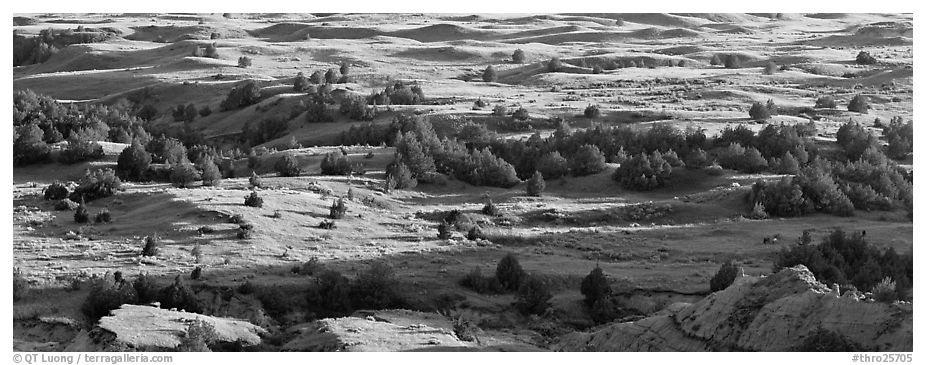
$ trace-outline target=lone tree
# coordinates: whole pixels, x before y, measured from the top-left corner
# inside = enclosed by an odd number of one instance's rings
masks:
[[[542,192],[544,191],[546,185],[541,172],[539,171],[535,171],[531,178],[527,181],[527,185],[526,190],[528,195],[538,197],[542,196]]]
[[[858,94],[849,102],[847,110],[863,114],[867,114],[869,109],[868,100],[864,95]]]
[[[515,63],[520,64],[525,62],[525,54],[523,50],[521,49],[516,49],[512,55],[512,59],[513,63]]]
[[[341,62],[340,67],[340,74],[343,76],[347,76],[350,72],[350,67],[348,63],[346,62]]]
[[[877,60],[866,51],[860,51],[856,57],[856,63],[860,65],[869,65],[876,64]]]
[[[334,201],[331,207],[330,206],[329,217],[331,219],[342,219],[346,213],[347,209],[346,204],[343,198],[339,198],[338,200]]]
[[[498,78],[497,73],[494,67],[494,66],[491,65],[487,67],[483,73],[483,81],[488,82],[496,82]]]
[[[82,201],[79,205],[74,215],[74,219],[76,223],[80,224],[89,223],[89,212],[86,207]]]
[[[741,270],[739,266],[735,264],[732,260],[728,260],[723,263],[720,269],[710,281],[710,290],[713,292],[719,291],[725,289],[731,285],[739,274]]]
[[[604,274],[602,269],[597,265],[583,280],[581,284],[580,290],[584,297],[584,302],[589,306],[593,306],[597,301],[608,298],[611,293],[611,288],[606,276]]]

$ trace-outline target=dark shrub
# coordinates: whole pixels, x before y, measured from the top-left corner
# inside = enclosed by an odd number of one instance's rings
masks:
[[[480,268],[474,268],[462,278],[460,279],[459,284],[476,292],[482,294],[492,294],[505,292],[501,286],[501,285],[495,277],[487,277],[483,276]]]
[[[315,286],[311,288],[307,297],[308,308],[308,312],[313,313],[320,318],[344,315],[352,312],[351,291],[349,280],[336,271],[332,270],[327,270],[317,277]]]
[[[57,181],[56,181],[44,189],[44,200],[59,200],[67,198],[70,192],[67,187],[63,184]]]
[[[607,278],[600,267],[596,266],[583,280],[581,284],[580,291],[583,294],[586,305],[592,306],[600,300],[609,298],[611,292],[611,288]]]
[[[725,68],[732,69],[740,68],[741,64],[741,62],[739,56],[735,55],[727,55],[724,61],[724,64]]]
[[[202,107],[198,112],[200,116],[205,117],[209,116],[212,112],[211,108],[207,105],[203,107]]]
[[[592,119],[600,118],[601,114],[599,107],[596,105],[589,105],[585,108],[584,112],[584,116],[587,118]]]
[[[75,201],[89,201],[100,198],[112,196],[116,191],[121,189],[121,180],[117,177],[112,169],[104,168],[91,172],[87,170],[79,185],[71,194],[69,198]]]
[[[553,297],[543,280],[533,276],[528,276],[523,282],[518,289],[517,298],[515,305],[521,313],[526,315],[531,314],[543,314],[550,305],[549,300]]]
[[[772,75],[778,72],[779,69],[777,65],[772,61],[768,61],[764,67],[763,72],[764,74],[768,75]]]
[[[307,89],[309,85],[309,81],[302,72],[298,72],[294,79],[293,92],[302,92]]]
[[[255,173],[257,172],[252,171],[252,173],[250,177],[249,178],[249,185],[252,187],[257,188],[261,187],[262,182],[260,176]]]
[[[345,215],[347,211],[347,207],[345,202],[343,198],[338,198],[332,205],[329,210],[328,218],[333,219],[342,219]]]
[[[221,106],[222,110],[233,110],[254,104],[260,100],[260,88],[252,81],[247,81],[246,83],[236,86],[230,91],[225,100],[222,101]]]
[[[386,264],[381,262],[373,262],[367,270],[361,272],[357,277],[351,291],[358,308],[382,309],[393,308],[400,303],[398,281],[392,268]]]
[[[275,169],[281,177],[295,177],[301,175],[301,170],[298,162],[294,155],[290,153],[286,153],[277,160],[274,165]]]
[[[824,95],[817,99],[815,104],[815,108],[836,108],[837,104],[835,98],[829,95]]]
[[[74,221],[79,224],[89,223],[89,213],[84,204],[82,202],[77,208],[74,217]]]
[[[118,308],[124,304],[133,304],[137,303],[137,294],[132,285],[122,280],[115,282],[111,282],[106,278],[97,281],[91,286],[91,290],[81,307],[81,311],[90,319],[94,322],[107,315],[113,310]]]
[[[395,161],[387,167],[386,176],[387,181],[392,181],[393,186],[389,188],[402,189],[408,189],[413,188],[417,185],[417,181],[413,176],[411,172],[403,162],[399,161]]]
[[[316,94],[311,96],[310,94],[306,108],[306,122],[311,123],[326,123],[333,122],[335,117],[332,110],[328,106],[323,96]]]
[[[472,240],[485,239],[485,235],[482,233],[481,228],[477,225],[473,225],[469,230],[467,233],[466,237],[468,240]]]
[[[211,43],[206,47],[205,52],[205,57],[214,58],[219,58],[216,45],[215,43]]]
[[[484,82],[495,82],[498,80],[498,76],[496,71],[494,67],[490,65],[484,70],[482,78]]]
[[[217,185],[222,179],[222,174],[219,168],[213,161],[211,157],[207,156],[201,160],[200,164],[202,169],[202,174],[201,176],[204,186],[213,186]]]
[[[770,118],[771,114],[767,107],[767,104],[763,104],[759,102],[754,102],[752,106],[749,111],[749,115],[751,119],[758,120],[766,120]]]
[[[188,325],[185,335],[177,347],[177,352],[211,352],[210,346],[218,340],[218,336],[212,324],[202,320],[196,320]]]
[[[13,288],[13,302],[18,301],[24,298],[28,294],[29,290],[29,282],[24,276],[19,268],[14,268],[13,275],[13,280],[12,284]]]
[[[331,68],[325,73],[325,80],[327,84],[336,84],[339,80],[341,76],[338,70],[339,69]]]
[[[248,295],[256,292],[257,289],[255,285],[249,281],[246,281],[237,287],[237,292],[243,295]]]
[[[72,131],[72,138],[69,138],[67,148],[64,149],[59,156],[59,161],[65,164],[73,164],[81,162],[101,159],[105,154],[101,145],[95,141],[91,140],[86,137],[80,136],[74,136]]]
[[[102,209],[102,210],[95,215],[95,222],[98,223],[107,223],[111,222],[111,214],[109,210],[105,208]]]
[[[719,291],[725,289],[731,285],[740,274],[741,268],[732,261],[728,260],[722,264],[718,272],[710,279],[710,290],[713,292]]]
[[[170,179],[172,184],[181,188],[186,188],[191,186],[196,181],[201,180],[201,175],[191,163],[180,163],[172,166]]]
[[[547,63],[547,71],[550,72],[558,72],[562,67],[562,62],[559,57],[554,57],[549,61]]]
[[[336,223],[327,219],[324,219],[319,223],[318,228],[325,229],[333,229],[336,227]]]
[[[530,196],[534,196],[538,197],[541,196],[546,186],[543,176],[539,171],[535,171],[531,178],[527,181],[526,193]]]
[[[244,205],[247,206],[261,208],[263,204],[263,199],[259,196],[258,195],[256,191],[252,191],[249,196],[245,197]]]
[[[524,51],[520,49],[517,49],[513,52],[512,57],[512,62],[517,64],[524,63],[525,61],[525,55]]]
[[[500,215],[500,211],[494,203],[492,199],[488,198],[481,211],[483,214],[491,216],[496,216]]]
[[[158,300],[158,293],[162,290],[158,287],[156,282],[147,274],[142,274],[137,277],[133,283],[133,287],[137,294],[137,303],[142,304],[147,304]]]
[[[621,183],[624,188],[636,190],[652,190],[665,185],[667,180],[671,178],[672,170],[672,166],[666,161],[658,151],[655,151],[648,156],[645,154],[636,155],[623,163],[615,171],[613,178]]]
[[[574,176],[582,176],[594,174],[603,171],[606,167],[606,161],[604,156],[596,145],[583,145],[575,152],[569,161],[569,166],[571,171]]]
[[[521,267],[516,257],[511,253],[507,253],[499,262],[496,268],[496,272],[495,277],[498,281],[503,289],[507,291],[513,291],[519,288],[527,275]]]
[[[148,168],[152,160],[151,155],[146,151],[144,146],[136,140],[131,145],[125,148],[119,155],[116,172],[121,178],[132,181],[139,181],[143,179]]]
[[[249,57],[245,56],[241,56],[238,60],[238,67],[242,68],[246,68],[251,66],[252,64],[252,59]]]
[[[721,65],[724,64],[724,63],[720,55],[718,54],[713,54],[710,60],[710,65],[715,66]]]
[[[530,118],[529,112],[524,108],[520,107],[512,114],[512,118],[515,120],[522,120],[520,121],[526,120]]]
[[[175,308],[179,310],[184,310],[193,313],[202,313],[203,309],[201,302],[196,296],[195,292],[186,284],[180,275],[177,275],[173,284],[162,289],[159,294],[159,300],[162,308],[169,309]]]
[[[374,119],[376,115],[375,108],[367,105],[366,98],[359,95],[351,95],[341,100],[340,109],[341,114],[347,115],[351,120],[358,121],[369,121]]]
[[[448,239],[452,237],[452,228],[451,224],[445,221],[441,221],[438,226],[437,231],[438,229],[438,233],[437,237],[440,239]]]
[[[507,107],[503,105],[499,104],[494,107],[493,108],[493,115],[496,116],[503,117],[507,115]]]
[[[15,166],[25,165],[34,163],[47,162],[50,152],[50,148],[44,140],[45,135],[42,129],[38,125],[30,124],[18,127],[17,133],[18,137],[15,140],[13,146],[13,162]]]
[[[320,165],[321,173],[324,175],[349,175],[353,170],[351,162],[347,155],[340,151],[334,152],[327,152]]]
[[[838,333],[818,327],[793,351],[808,352],[852,352],[867,351],[868,349],[861,345],[853,342],[844,336]]]
[[[872,65],[877,63],[877,60],[866,51],[860,51],[857,56],[856,59],[856,63],[860,65]]]
[[[557,150],[543,155],[536,163],[536,170],[540,172],[545,179],[555,179],[565,175],[568,173],[568,162]]]
[[[146,236],[144,240],[145,244],[142,251],[142,256],[157,256],[160,248],[160,241],[157,235],[150,236]]]
[[[850,100],[847,109],[851,111],[863,114],[867,114],[869,109],[868,99],[865,95],[858,94]]]

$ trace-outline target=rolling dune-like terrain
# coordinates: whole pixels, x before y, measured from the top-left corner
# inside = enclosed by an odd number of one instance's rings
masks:
[[[13,171],[14,351],[912,351],[913,153],[913,16],[909,14],[223,14],[18,14],[13,18],[14,167]]]

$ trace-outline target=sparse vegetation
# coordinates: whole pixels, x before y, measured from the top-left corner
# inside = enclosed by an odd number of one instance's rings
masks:
[[[245,198],[244,205],[246,206],[260,208],[263,206],[263,198],[258,195],[257,191],[253,191]]]

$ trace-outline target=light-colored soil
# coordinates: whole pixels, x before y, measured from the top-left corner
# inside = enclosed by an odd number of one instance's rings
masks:
[[[214,110],[190,125],[210,137],[236,135],[247,122],[279,117],[290,122],[285,136],[263,144],[278,148],[294,137],[308,148],[293,150],[306,173],[296,178],[281,178],[271,171],[273,154],[263,158],[262,209],[242,205],[249,192],[247,177],[224,179],[219,186],[182,189],[163,184],[124,183],[125,191],[87,204],[92,214],[105,207],[112,211],[112,223],[77,225],[69,211],[54,211],[51,202],[41,200],[42,188],[56,180],[77,180],[86,168],[113,167],[122,145],[106,145],[107,159],[87,164],[30,166],[13,169],[13,260],[35,289],[13,309],[21,320],[54,314],[83,320],[78,308],[88,290],[64,291],[74,277],[118,271],[131,278],[146,271],[165,283],[202,265],[205,275],[198,288],[236,287],[246,280],[259,285],[299,287],[311,279],[290,273],[292,267],[313,258],[352,277],[376,259],[391,263],[406,294],[421,305],[449,295],[461,296],[470,308],[460,311],[487,324],[504,319],[510,326],[485,330],[511,344],[546,347],[537,322],[511,315],[512,295],[480,296],[456,284],[474,266],[489,274],[505,252],[516,252],[524,269],[554,282],[554,305],[566,322],[590,323],[579,302],[579,281],[597,264],[612,278],[633,287],[665,290],[700,297],[722,261],[733,258],[742,263],[747,274],[770,274],[776,253],[809,229],[816,241],[833,229],[866,230],[869,243],[903,253],[913,251],[912,221],[902,212],[860,212],[850,219],[820,214],[791,219],[745,220],[742,199],[754,179],[775,177],[726,173],[715,178],[694,170],[680,171],[669,188],[643,193],[624,190],[610,178],[615,165],[597,175],[548,181],[544,198],[525,197],[523,184],[510,189],[477,187],[458,181],[381,194],[384,167],[393,160],[393,148],[347,146],[352,160],[363,160],[368,174],[351,178],[318,175],[323,154],[336,149],[339,133],[357,124],[340,115],[335,123],[309,124],[289,113],[301,95],[289,92],[294,75],[351,64],[351,82],[336,87],[367,95],[395,80],[415,80],[430,100],[448,100],[444,105],[396,106],[373,121],[387,124],[398,111],[420,111],[438,124],[455,118],[485,120],[495,104],[524,107],[534,116],[559,116],[583,126],[631,123],[633,112],[662,113],[664,121],[682,128],[696,126],[715,134],[727,126],[743,123],[756,130],[764,126],[747,120],[750,103],[770,99],[785,108],[812,107],[818,95],[834,94],[840,108],[817,121],[821,141],[832,137],[840,124],[851,119],[870,127],[875,119],[912,118],[912,37],[903,30],[911,15],[786,16],[781,19],[741,14],[647,14],[499,16],[379,15],[357,14],[322,17],[290,14],[274,16],[150,16],[85,15],[90,20],[112,19],[104,25],[123,31],[122,37],[108,42],[67,47],[44,64],[13,68],[13,90],[29,89],[67,101],[111,103],[145,87],[163,115],[153,122],[179,128],[166,111],[183,102]],[[555,55],[569,63],[582,58],[622,61],[686,60],[687,67],[623,68],[592,75],[591,68],[568,66],[566,72],[546,73],[544,63]],[[437,221],[427,214],[457,209],[482,223],[494,242],[466,240],[459,231],[449,240],[437,239]],[[237,80],[255,79],[270,97],[256,106],[222,112],[219,105]],[[355,198],[334,230],[317,229],[335,198],[352,189]],[[646,202],[673,207],[667,216],[637,221],[626,218],[626,210]],[[708,65],[714,53],[740,54],[746,61],[741,69]],[[856,92],[870,96],[872,109],[868,114],[850,113],[844,107]],[[253,237],[239,240],[228,216],[240,214],[255,227]],[[162,238],[163,248],[156,258],[141,257],[144,236],[154,234]],[[216,42],[220,58],[192,57],[193,46]],[[14,28],[25,34],[76,25],[46,22]],[[502,217],[488,217],[479,213],[487,193],[502,210]],[[882,64],[861,67],[853,61],[859,50],[869,50]],[[480,72],[491,64],[499,70],[499,83],[481,82]],[[603,117],[590,123],[581,113],[588,104],[600,105]],[[762,69],[768,59],[791,69],[765,76]],[[639,299],[639,308],[653,310],[666,305],[657,298]],[[511,64],[509,55],[519,47],[528,55],[525,65]],[[804,118],[779,114],[769,123],[805,123]],[[897,27],[856,32],[876,22],[897,22]],[[254,59],[250,68],[236,68],[239,55]],[[477,97],[492,104],[482,110],[471,110]],[[249,174],[245,161],[238,161],[239,177]],[[763,245],[763,238],[782,235],[775,245]],[[567,219],[545,219],[543,213],[553,211]],[[203,254],[199,263],[190,252],[198,245]],[[199,227],[213,227],[214,233],[198,234]],[[212,31],[224,35],[220,40],[208,40]],[[842,78],[847,71],[861,76]]]

